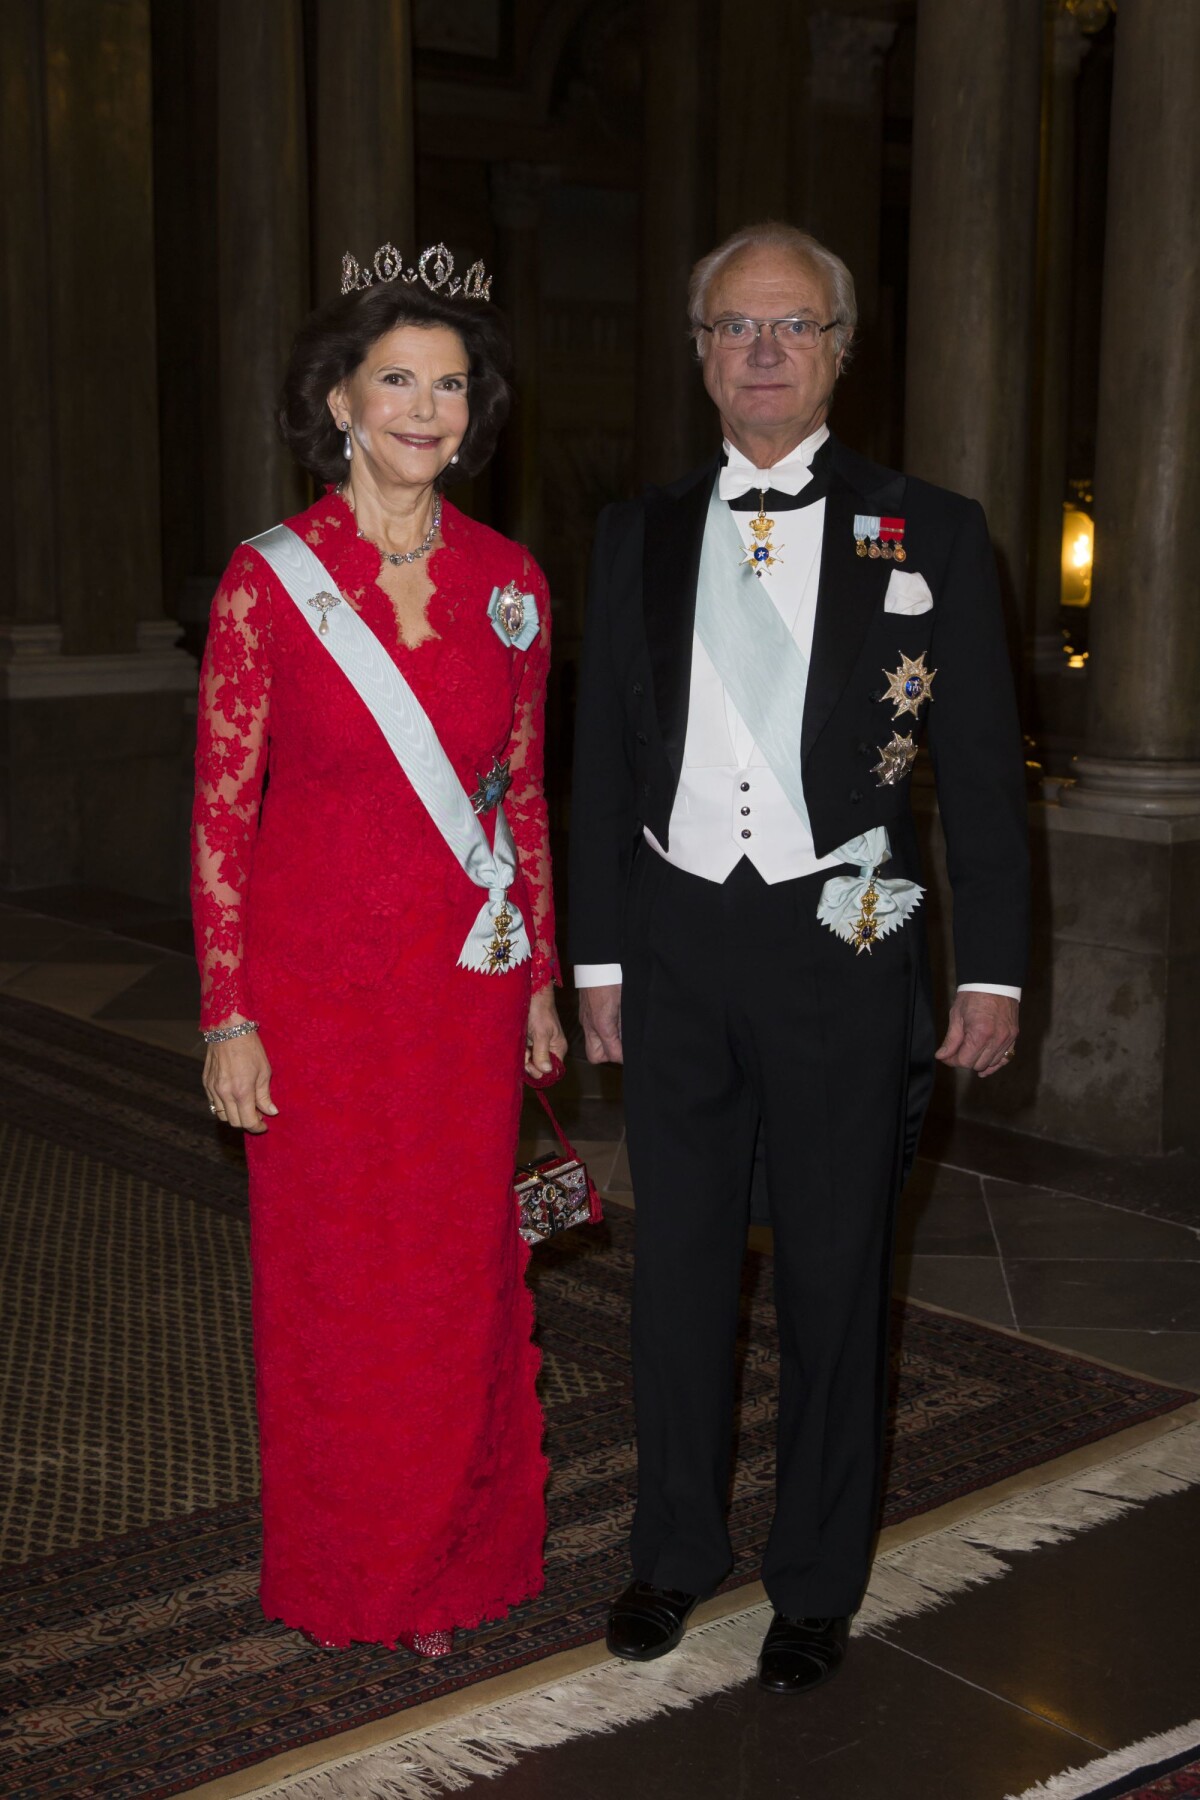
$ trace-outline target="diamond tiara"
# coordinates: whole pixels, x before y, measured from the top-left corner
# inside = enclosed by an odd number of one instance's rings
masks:
[[[390,243],[384,244],[375,252],[372,263],[363,268],[351,254],[345,254],[342,261],[342,294],[399,279],[412,286],[419,278],[431,292],[489,302],[492,276],[486,274],[482,260],[473,263],[462,278],[454,277],[454,257],[446,246],[440,242],[426,248],[413,266],[405,267],[400,252]]]

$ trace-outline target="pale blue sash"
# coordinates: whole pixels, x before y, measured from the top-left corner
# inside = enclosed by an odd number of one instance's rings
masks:
[[[703,542],[697,589],[695,631],[748,729],[805,828],[812,834],[802,783],[801,736],[809,663],[752,568],[745,563],[745,548],[728,504],[721,500],[714,483]],[[901,926],[920,902],[924,890],[902,878],[879,880],[876,871],[891,856],[887,829],[879,825],[841,845],[833,854],[858,867],[858,875],[832,875],[823,887],[818,906],[818,919],[848,942],[853,942],[864,895],[872,881],[878,899],[872,912],[877,938]]]
[[[279,525],[245,542],[266,560],[317,637],[366,706],[428,814],[471,882],[489,892],[460,952],[458,966],[483,972],[501,972],[531,958],[529,939],[520,911],[506,896],[518,868],[515,845],[502,807],[496,807],[495,847],[489,846],[479,819],[422,706],[394,662],[358,613],[343,599],[331,575],[309,546],[287,526]],[[497,938],[505,949],[503,961],[496,961]]]

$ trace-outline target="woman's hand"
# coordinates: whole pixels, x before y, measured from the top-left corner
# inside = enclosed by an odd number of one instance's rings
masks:
[[[252,1033],[209,1046],[203,1072],[203,1085],[215,1117],[237,1128],[258,1134],[267,1130],[264,1116],[277,1116],[278,1110],[270,1096],[271,1067],[258,1034]]]
[[[549,984],[532,995],[528,1014],[525,1071],[532,1076],[543,1076],[551,1073],[553,1057],[564,1058],[569,1047],[557,1014],[553,985]]]

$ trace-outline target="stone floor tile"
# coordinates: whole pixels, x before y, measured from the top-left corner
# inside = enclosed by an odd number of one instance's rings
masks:
[[[116,1019],[106,1017],[95,1020],[106,1028],[125,1036],[191,1057],[199,1063],[203,1062],[207,1049],[199,1035],[194,1018],[186,1021],[169,1019]],[[197,1098],[202,1101],[203,1097],[197,1084]]]
[[[141,974],[138,980],[124,989],[96,1013],[98,1022],[137,1018],[188,1021],[194,1029],[200,1012],[200,986],[196,965],[182,958],[166,955]]]
[[[609,1178],[609,1186],[612,1191],[632,1191],[632,1185],[627,1146],[623,1138],[618,1147]]]
[[[59,963],[42,961],[30,966],[6,984],[4,991],[17,997],[44,1005],[78,1018],[90,1019],[149,972],[147,964],[101,963]]]
[[[1000,1253],[1006,1258],[1049,1259],[1061,1257],[1079,1259],[1194,1260],[1200,1257],[1200,1230],[1148,1217],[1144,1214],[1040,1188],[1021,1187],[989,1180],[983,1183]]]
[[[987,1207],[981,1191],[933,1192],[924,1197],[909,1186],[902,1199],[897,1216],[897,1255],[920,1253],[995,1257],[998,1252]]]
[[[1046,1327],[1107,1328],[1122,1327],[1140,1330],[1200,1330],[1200,1261],[1030,1260],[1005,1259],[1005,1267],[1019,1327],[1036,1334]]]
[[[161,952],[155,952],[143,941],[137,941],[108,932],[97,932],[87,929],[73,928],[64,939],[42,955],[39,960],[49,963],[122,963],[148,965],[156,963]]]
[[[1181,1493],[1152,1499],[1110,1524],[1097,1526],[1053,1548],[1011,1553],[1009,1574],[956,1597],[952,1606],[896,1623],[886,1635],[889,1642],[933,1662],[994,1695],[1113,1750],[1196,1717],[1197,1671],[1200,1667],[1200,1566],[1195,1549],[1200,1532],[1200,1488]]]
[[[1131,1209],[1200,1226],[1200,1154],[1176,1152],[1166,1156],[1119,1156],[1062,1144],[970,1120],[934,1117],[929,1120],[922,1140],[923,1154],[931,1159],[984,1172],[990,1178],[1004,1178],[1021,1185],[1039,1185],[1086,1198],[1109,1201]]]
[[[79,934],[79,928],[59,919],[49,918],[9,906],[0,906],[0,958],[25,964],[45,957],[66,940]]]
[[[70,885],[23,891],[20,896],[22,906],[34,913],[118,932],[131,923],[158,920],[178,916],[178,906],[100,887],[81,885]]]
[[[999,1800],[1099,1753],[1098,1748],[931,1665],[874,1638],[859,1638],[837,1678],[807,1697],[765,1695],[750,1681],[684,1710],[530,1755],[495,1779],[478,1781],[467,1791],[478,1800],[648,1800],[870,1800]]]
[[[606,1139],[617,1141],[621,1134],[621,1112],[611,1101],[567,1091],[564,1085],[555,1088],[552,1098],[552,1105],[563,1129],[573,1141],[577,1136],[599,1141]]]
[[[922,1199],[958,1196],[979,1196],[981,1192],[981,1176],[967,1169],[943,1165],[920,1155],[915,1162],[905,1189],[905,1197],[918,1197]]]
[[[1001,1263],[997,1257],[920,1255],[897,1258],[894,1287],[897,1294],[1012,1329],[1016,1324]]]
[[[1117,1328],[1099,1329],[1049,1327],[1039,1328],[1036,1335],[1049,1343],[1120,1367],[1154,1380],[1171,1383],[1200,1394],[1200,1331],[1147,1331]]]

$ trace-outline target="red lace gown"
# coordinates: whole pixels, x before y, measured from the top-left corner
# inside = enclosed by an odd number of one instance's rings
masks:
[[[264,1534],[261,1597],[265,1613],[332,1643],[383,1642],[492,1619],[541,1588],[545,1475],[530,1298],[511,1191],[529,994],[556,977],[542,746],[543,704],[549,657],[549,601],[542,573],[521,548],[445,504],[442,545],[430,558],[429,638],[412,649],[401,643],[391,602],[376,583],[381,561],[333,494],[291,521],[404,672],[469,793],[496,756],[511,760],[512,786],[505,804],[521,863],[513,891],[535,948],[532,962],[493,976],[457,968],[457,956],[483,901],[432,824],[365,707],[259,555],[244,547],[234,557],[216,595],[202,677],[194,836],[194,906],[206,1028],[240,1013],[260,1022],[278,1112],[264,1135],[249,1137],[251,1249]],[[541,633],[527,653],[502,643],[485,612],[493,589],[512,580],[537,596]]]

